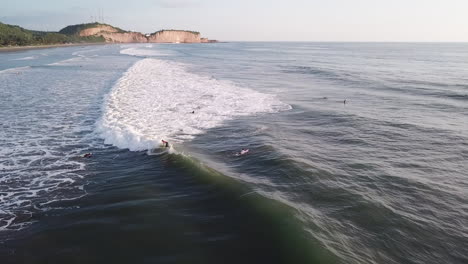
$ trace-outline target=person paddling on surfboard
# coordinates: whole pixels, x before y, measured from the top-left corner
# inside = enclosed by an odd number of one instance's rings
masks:
[[[163,144],[163,146],[167,148],[168,146],[169,148],[169,142],[164,140],[161,140]]]
[[[91,158],[92,157],[92,153],[87,153],[82,156],[84,158]]]
[[[239,156],[247,154],[249,151],[249,149],[245,149],[243,148],[240,152],[236,153],[235,156]]]

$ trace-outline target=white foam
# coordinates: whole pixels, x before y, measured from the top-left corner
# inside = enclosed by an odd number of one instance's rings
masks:
[[[77,57],[72,57],[74,58],[67,59],[53,63],[48,64],[46,65],[53,66],[60,66],[73,65],[77,63],[77,62],[89,60],[89,58],[87,57],[82,56],[78,55]]]
[[[82,56],[88,53],[90,53],[100,51],[100,49],[84,49],[82,50],[76,51],[71,54],[74,56],[80,56],[80,55]]]
[[[188,72],[183,65],[177,63],[154,59],[144,59],[139,61],[130,68],[116,84],[105,100],[103,115],[97,126],[98,133],[104,138],[106,143],[132,150],[140,150],[151,149],[160,144],[161,138],[178,143],[193,139],[197,135],[220,125],[225,121],[240,116],[247,116],[262,113],[270,113],[290,109],[290,106],[281,102],[274,96],[257,92],[251,89],[237,86],[231,83],[217,80]]]
[[[78,85],[73,86],[72,82],[80,83],[77,76],[68,83],[62,81],[74,77],[57,67],[27,67],[6,69],[0,72],[0,206],[0,231],[20,229],[26,226],[32,222],[30,215],[39,210],[46,210],[43,205],[52,201],[62,201],[66,199],[75,199],[86,194],[82,187],[86,161],[77,157],[89,151],[89,136],[83,134],[93,129],[93,125],[88,122],[84,124],[78,114],[89,109],[87,104],[93,96],[85,94],[96,89],[89,85],[82,87]],[[76,61],[67,60],[63,63],[78,65]],[[89,76],[88,74],[75,71],[80,76]],[[80,91],[74,94],[78,86]],[[68,76],[62,79],[58,76]]]
[[[18,58],[16,59],[12,59],[12,61],[25,60],[33,60],[37,58],[37,56],[29,56],[28,57]]]
[[[142,57],[163,56],[169,56],[173,55],[173,53],[169,51],[165,51],[150,49],[132,48],[128,48],[120,51],[121,54],[129,55],[133,56]],[[148,46],[147,46],[148,48],[150,47]]]
[[[29,66],[25,66],[23,67],[19,67],[6,69],[4,70],[0,70],[0,74],[4,73],[11,74],[15,74],[22,73],[23,71],[32,68]]]

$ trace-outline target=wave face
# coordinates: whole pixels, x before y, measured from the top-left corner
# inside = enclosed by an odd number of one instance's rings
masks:
[[[281,102],[273,95],[260,93],[248,88],[239,87],[231,83],[217,80],[188,72],[183,65],[177,63],[154,59],[143,59],[132,66],[116,84],[106,99],[102,118],[98,124],[98,131],[108,144],[112,144],[120,148],[127,148],[133,151],[151,149],[158,145],[162,138],[176,142],[181,142],[192,139],[206,130],[220,125],[225,121],[240,116],[248,116],[263,113],[271,113],[290,109],[290,106]]]

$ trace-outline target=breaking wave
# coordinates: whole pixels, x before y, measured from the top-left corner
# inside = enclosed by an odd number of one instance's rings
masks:
[[[263,113],[271,113],[290,109],[290,106],[279,101],[275,96],[258,92],[251,89],[237,86],[229,82],[222,81],[188,72],[182,64],[149,58],[138,61],[121,77],[105,100],[102,118],[98,122],[97,131],[105,140],[106,144],[112,144],[120,148],[125,148],[135,151],[155,148],[163,138],[178,143],[193,139],[195,135],[200,134],[208,129],[219,126],[225,121],[241,116],[248,116]]]

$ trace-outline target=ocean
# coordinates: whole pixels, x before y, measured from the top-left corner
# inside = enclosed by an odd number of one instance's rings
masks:
[[[0,53],[0,263],[6,263],[438,263],[468,263],[468,43],[369,43],[233,42],[206,44],[121,44],[67,47]],[[170,148],[162,147],[161,140],[169,141]],[[238,155],[242,149],[250,149],[246,155]],[[91,158],[83,158],[84,153],[92,153]]]

